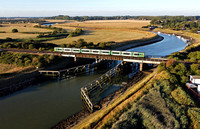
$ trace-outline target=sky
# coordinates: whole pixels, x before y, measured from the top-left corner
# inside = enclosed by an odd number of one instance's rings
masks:
[[[0,17],[38,17],[55,16],[59,15],[80,16],[123,16],[127,15],[134,16],[139,16],[143,15],[148,16],[173,15],[182,15],[189,16],[200,15],[200,0],[2,0],[0,4]]]

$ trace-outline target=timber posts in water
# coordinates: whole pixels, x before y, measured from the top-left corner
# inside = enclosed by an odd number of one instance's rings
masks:
[[[103,63],[106,63],[106,61],[102,60],[98,60],[97,63],[83,65],[75,67],[62,70],[57,71],[49,70],[39,70],[39,73],[43,75],[51,77],[56,78],[59,80],[63,79],[64,78],[70,78],[72,76],[83,73],[88,72],[94,71],[92,70],[96,68]]]
[[[89,111],[92,112],[94,111],[94,106],[92,100],[91,101],[92,97],[91,99],[90,96],[92,93],[93,92],[98,89],[98,88],[103,89],[103,85],[108,81],[110,81],[112,77],[113,77],[119,72],[120,68],[120,66],[121,66],[126,62],[123,62],[119,64],[118,65],[107,72],[92,82],[81,88],[81,97],[82,101]]]

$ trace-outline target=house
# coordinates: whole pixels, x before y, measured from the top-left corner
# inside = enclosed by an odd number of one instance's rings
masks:
[[[190,75],[190,82],[195,84],[200,85],[200,76],[194,75]]]
[[[200,95],[200,76],[194,75],[190,75],[190,82],[196,85],[198,85],[197,90],[197,91]]]

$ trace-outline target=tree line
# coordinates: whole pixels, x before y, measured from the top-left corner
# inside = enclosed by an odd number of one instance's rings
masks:
[[[185,30],[187,29],[192,31],[190,32],[194,32],[196,33],[200,28],[200,17],[198,16],[192,16],[188,17],[182,16],[169,16],[165,17],[156,17],[150,21],[151,25],[160,25],[162,29],[163,28],[167,28],[175,30]]]
[[[59,16],[46,17],[46,19],[50,19],[69,20],[86,21],[87,20],[124,20],[131,19],[146,20],[161,19],[167,19],[177,17],[185,17],[183,16],[128,16],[130,15],[124,16],[76,16],[72,17],[67,15],[57,15]],[[187,18],[185,19],[192,20],[198,20],[200,17],[200,16],[188,16],[184,18]]]
[[[12,64],[23,67],[26,66],[27,66],[44,67],[50,65],[48,64],[54,63],[60,60],[62,58],[57,56],[51,55],[40,55],[42,56],[34,55],[18,53],[14,53],[2,52],[0,54],[0,63],[8,64]]]

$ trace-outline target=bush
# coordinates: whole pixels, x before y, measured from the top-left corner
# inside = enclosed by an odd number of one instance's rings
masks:
[[[191,121],[190,126],[190,128],[197,129],[199,129],[200,127],[200,120],[199,122],[200,118],[200,108],[189,108],[187,112],[189,117],[190,117]]]
[[[12,29],[12,33],[17,33],[19,31],[16,29]]]
[[[176,100],[179,104],[189,106],[193,106],[196,104],[194,102],[189,95],[186,94],[184,90],[180,87],[178,87],[178,88],[171,92],[172,97]]]

